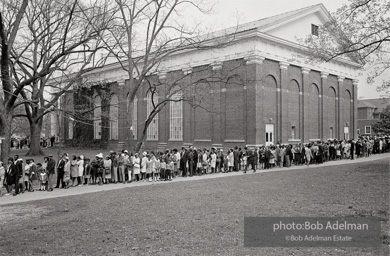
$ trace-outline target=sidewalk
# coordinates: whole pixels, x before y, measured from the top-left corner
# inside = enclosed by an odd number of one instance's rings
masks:
[[[17,196],[4,196],[0,197],[0,206],[17,203],[28,202],[38,200],[62,197],[104,191],[126,188],[141,186],[148,186],[153,184],[153,182],[140,182],[134,183],[127,184],[110,184],[99,186],[100,185],[95,185],[76,187],[72,187],[68,189],[55,189],[51,192],[42,191],[26,192]],[[326,163],[318,165],[310,165],[310,167],[304,166],[292,166],[289,168],[276,168],[264,170],[257,170],[255,174],[251,171],[245,174],[241,171],[239,172],[227,173],[209,174],[201,176],[187,177],[188,178],[179,177],[167,182],[155,182],[154,184],[164,184],[168,185],[173,182],[178,182],[200,180],[244,175],[253,175],[261,173],[285,171],[304,169],[308,170],[328,166],[335,166],[347,164],[353,164],[367,162],[384,159],[389,159],[389,169],[390,167],[390,153],[381,154],[373,155],[367,158],[361,158],[353,160],[343,160],[326,162]]]

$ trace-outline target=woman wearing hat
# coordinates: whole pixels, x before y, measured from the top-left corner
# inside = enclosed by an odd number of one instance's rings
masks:
[[[141,162],[141,180],[146,181],[146,177],[147,163],[148,159],[147,156],[147,152],[143,152],[143,156]]]
[[[134,179],[135,181],[139,181],[140,179],[140,171],[141,159],[139,158],[139,154],[137,153],[135,153],[133,160],[133,165]]]
[[[64,166],[64,170],[63,181],[65,184],[64,188],[67,189],[69,188],[69,185],[71,178],[70,179],[71,174],[71,164],[68,156],[65,156],[64,159],[65,163]]]
[[[72,186],[76,186],[75,183],[78,176],[78,163],[77,158],[74,154],[72,157],[72,159],[70,164],[70,168],[71,178],[73,182]]]
[[[103,177],[104,170],[103,155],[101,152],[100,154],[96,155],[95,161],[94,159],[91,164],[92,166],[92,168],[96,174],[97,178],[99,181],[99,185],[103,185],[102,181]]]

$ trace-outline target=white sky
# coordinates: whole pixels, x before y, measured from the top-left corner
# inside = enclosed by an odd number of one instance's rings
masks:
[[[213,9],[213,13],[205,17],[197,17],[199,21],[202,21],[202,24],[206,25],[208,29],[214,30],[234,26],[239,22],[240,24],[257,20],[267,17],[317,4],[322,3],[331,13],[336,11],[344,3],[348,3],[348,0],[270,0],[215,0],[215,5]],[[377,83],[367,85],[365,77],[361,76],[359,79],[358,97],[363,97],[367,99],[372,98],[377,98],[384,94],[376,92],[376,87],[380,84],[382,80],[378,79]]]

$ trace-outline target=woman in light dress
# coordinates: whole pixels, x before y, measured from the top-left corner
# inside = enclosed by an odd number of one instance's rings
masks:
[[[309,166],[310,162],[313,157],[312,151],[311,149],[311,145],[309,144],[310,145],[305,145],[305,153],[306,163],[309,168]]]
[[[104,161],[104,170],[105,168],[103,176],[104,177],[103,182],[105,184],[109,184],[110,181],[112,176],[111,175],[111,168],[112,164],[111,157],[108,155]]]
[[[216,172],[215,168],[216,170],[216,162],[217,156],[215,152],[216,150],[216,148],[212,148],[212,151],[210,155],[210,161],[211,173],[215,173]]]
[[[230,149],[228,155],[228,171],[231,172],[233,171],[234,161],[234,156],[233,149]]]
[[[76,186],[76,180],[78,176],[78,164],[77,157],[74,155],[73,154],[70,166],[71,171],[72,185],[72,186]]]
[[[275,159],[277,158],[276,153],[275,147],[271,147],[271,156],[269,161],[271,169],[273,166],[275,166]]]
[[[141,159],[139,157],[138,153],[135,153],[133,160],[134,176],[134,180],[138,182],[140,179],[140,171]]]
[[[82,186],[84,182],[83,180],[84,172],[84,157],[83,155],[79,155],[81,156],[79,157],[77,162],[78,168],[78,173],[77,178],[78,182],[78,186]]]
[[[148,159],[147,156],[147,152],[143,152],[143,156],[141,162],[141,180],[146,181],[146,177],[147,163]]]

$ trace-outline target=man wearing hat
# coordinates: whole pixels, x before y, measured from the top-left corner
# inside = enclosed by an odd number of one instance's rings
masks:
[[[48,178],[47,176],[48,182],[48,192],[49,192],[53,191],[52,182],[52,180],[51,180],[55,173],[55,170],[56,162],[53,158],[53,155],[51,154],[50,153],[49,158],[47,165],[47,172]]]

